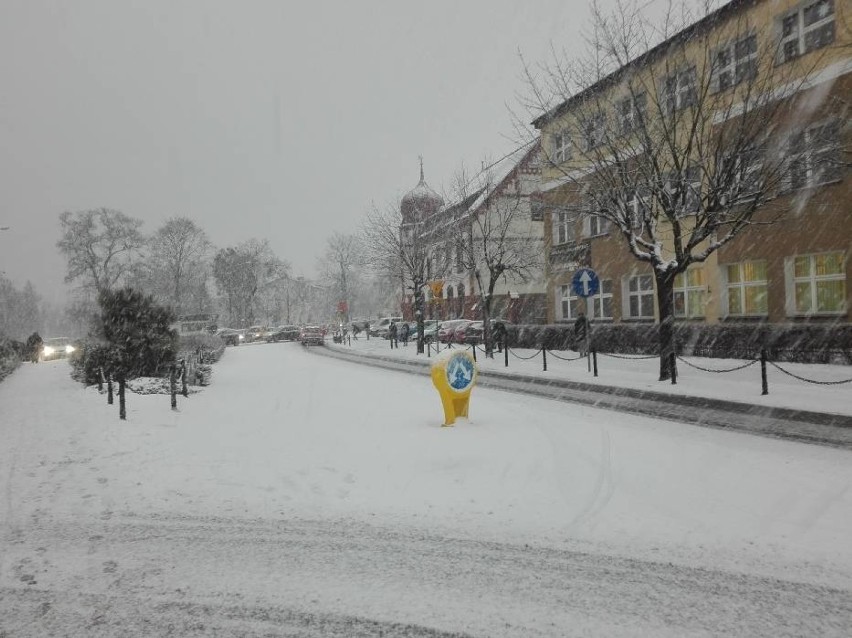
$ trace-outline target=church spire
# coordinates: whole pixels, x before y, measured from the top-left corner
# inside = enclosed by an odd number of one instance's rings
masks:
[[[420,166],[420,183],[424,183],[425,182],[423,165],[423,156],[421,155],[419,156]]]

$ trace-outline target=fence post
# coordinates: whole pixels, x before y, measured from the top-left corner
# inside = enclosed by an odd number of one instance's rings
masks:
[[[188,397],[187,370],[186,359],[182,360],[181,372],[182,388],[182,394],[184,397]]]
[[[591,352],[593,364],[593,369],[594,377],[598,377],[597,353],[595,349],[594,348]]]
[[[113,384],[112,375],[111,371],[108,371],[107,376],[107,386],[108,390],[107,399],[108,404],[111,405],[114,403]]]
[[[98,369],[99,373],[98,378],[98,389],[99,393],[103,393],[103,388],[104,376],[103,369],[104,368],[100,367]]]
[[[672,386],[677,384],[676,352],[672,352],[670,355],[670,362],[671,382]]]
[[[427,357],[431,357],[431,343],[427,341],[426,346],[427,344]]]
[[[125,390],[125,378],[123,372],[119,377],[118,381],[119,387],[119,412],[120,420],[126,420],[126,413]]]
[[[509,352],[508,345],[507,343],[504,347],[504,367],[508,367],[509,357]]]
[[[761,365],[762,394],[763,395],[768,395],[768,390],[767,367],[766,365],[767,361],[767,353],[765,348],[762,348],[760,357]]]
[[[176,386],[176,367],[173,363],[170,367],[170,386],[171,410],[177,410],[177,401],[176,397],[177,393]]]
[[[543,365],[543,371],[547,371],[547,366],[546,351],[545,347],[542,347]]]
[[[471,348],[473,354],[473,358],[475,362],[477,361],[476,350],[476,344],[473,344],[472,343]]]

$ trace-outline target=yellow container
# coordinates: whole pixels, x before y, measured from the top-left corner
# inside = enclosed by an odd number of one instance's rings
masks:
[[[444,426],[453,426],[457,417],[468,417],[470,392],[476,383],[478,372],[478,368],[472,356],[468,351],[446,351],[437,357],[433,363],[431,369],[432,380],[440,396],[444,412]]]

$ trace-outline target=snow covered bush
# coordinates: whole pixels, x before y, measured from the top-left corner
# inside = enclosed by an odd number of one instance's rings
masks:
[[[105,375],[115,368],[117,361],[115,353],[109,344],[93,341],[85,341],[80,346],[69,358],[72,369],[71,375],[73,379],[86,385],[93,385],[99,381],[102,369]]]
[[[16,369],[21,362],[23,357],[23,344],[4,337],[0,337],[0,381]]]
[[[220,359],[225,350],[225,342],[219,337],[215,335],[203,334],[195,334],[191,335],[183,335],[179,337],[179,353],[178,358],[185,358],[189,355],[198,355],[200,363],[215,363]]]

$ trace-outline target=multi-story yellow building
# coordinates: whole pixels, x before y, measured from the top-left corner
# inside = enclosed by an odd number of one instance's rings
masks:
[[[734,0],[634,59],[612,68],[533,122],[543,138],[542,196],[546,206],[545,228],[548,322],[573,321],[582,310],[594,321],[659,321],[661,309],[681,319],[712,321],[849,321],[852,313],[849,295],[852,272],[852,191],[849,180],[849,106],[852,95],[852,5],[846,0]],[[599,292],[587,300],[576,295],[570,280],[580,267],[593,268],[600,280]]]

